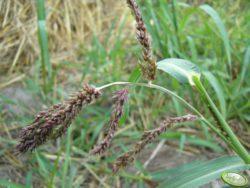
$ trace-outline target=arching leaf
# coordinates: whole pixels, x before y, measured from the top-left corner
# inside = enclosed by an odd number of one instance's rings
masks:
[[[152,176],[153,179],[157,179],[159,181],[163,180],[159,187],[169,188],[176,187],[180,188],[191,187],[199,187],[221,177],[221,174],[226,171],[227,172],[233,171],[233,172],[237,171],[241,171],[245,170],[250,169],[250,165],[245,164],[239,157],[233,156],[226,156],[222,157],[208,161],[192,163],[181,166],[174,169],[170,169],[163,171],[155,173]]]
[[[169,74],[178,80],[179,82],[184,83],[189,83],[190,85],[194,85],[194,84],[191,77],[196,76],[200,77],[200,71],[198,67],[194,64],[187,60],[174,58],[168,58],[170,59],[165,59],[157,63],[157,68]]]

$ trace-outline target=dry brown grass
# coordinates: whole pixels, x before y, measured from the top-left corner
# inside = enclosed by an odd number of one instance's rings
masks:
[[[121,1],[111,0],[107,1],[95,0],[48,0],[46,5],[47,15],[47,28],[49,36],[49,46],[52,64],[54,65],[62,60],[76,62],[79,55],[79,47],[83,46],[88,48],[91,39],[94,34],[101,38],[106,35],[114,18],[119,17],[123,17],[128,9],[126,7],[125,2]],[[37,37],[37,23],[35,1],[31,0],[5,0],[0,2],[0,60],[1,58],[0,71],[1,75],[8,73],[8,77],[15,72],[27,72],[38,58],[40,49],[39,48]]]

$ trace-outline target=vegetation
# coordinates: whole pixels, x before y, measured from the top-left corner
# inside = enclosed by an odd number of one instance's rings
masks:
[[[20,1],[0,2],[1,69],[0,96],[1,121],[0,168],[0,185],[7,187],[130,187],[134,184],[139,187],[184,187],[201,186],[219,178],[224,171],[239,171],[249,175],[250,164],[249,145],[249,79],[250,47],[248,33],[250,27],[248,21],[250,4],[246,1],[212,1],[205,4],[197,0],[190,3],[186,1],[138,1],[139,7],[134,0],[126,0],[134,17],[130,13],[125,2],[110,1],[106,4],[100,1],[87,2],[71,1],[48,1],[40,0],[30,3]],[[82,83],[95,84],[82,86],[79,91],[68,98],[68,93],[77,90]],[[33,123],[31,117],[43,108],[44,110],[37,114]],[[135,41],[135,33],[139,44]]]

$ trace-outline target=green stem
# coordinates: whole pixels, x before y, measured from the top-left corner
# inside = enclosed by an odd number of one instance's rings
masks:
[[[244,147],[240,142],[237,137],[232,130],[223,117],[219,111],[216,106],[213,102],[209,95],[197,76],[194,76],[193,79],[195,85],[202,97],[202,98],[204,101],[208,106],[211,112],[214,116],[218,123],[225,132],[230,140],[233,147],[232,149],[246,162],[244,163],[250,164],[250,156],[247,151]]]
[[[44,0],[38,0],[36,1],[37,11],[37,16],[38,20],[45,20],[46,18],[46,16],[45,11],[46,13],[45,8],[45,4]]]
[[[230,144],[230,143],[224,135],[213,125],[207,120],[206,119],[197,109],[190,104],[184,99],[173,92],[161,86],[149,83],[141,83],[123,82],[115,82],[102,86],[96,89],[102,90],[109,87],[116,85],[123,85],[138,86],[152,88],[157,89],[163,92],[176,98],[182,102],[185,105],[192,111],[200,117],[201,121],[202,121],[211,129],[225,142],[231,146],[233,149],[234,147],[234,146]]]
[[[48,43],[48,36],[46,26],[45,0],[36,0],[37,16],[38,37],[40,48],[40,57],[42,70],[43,88],[45,94],[46,94],[51,90],[52,78],[52,67],[50,61]]]

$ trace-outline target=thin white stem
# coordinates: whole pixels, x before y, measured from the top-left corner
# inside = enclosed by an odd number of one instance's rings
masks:
[[[224,135],[215,127],[208,121],[206,119],[198,110],[186,101],[186,100],[179,96],[175,93],[161,86],[150,83],[142,83],[124,82],[114,82],[101,86],[102,87],[97,87],[98,90],[103,90],[109,87],[117,85],[137,86],[152,88],[157,89],[169,95],[173,96],[179,100],[184,104],[192,111],[197,115],[199,116],[201,121],[202,121],[206,124],[216,133],[226,142],[228,143],[228,141]]]
[[[114,83],[110,83],[106,85],[99,87],[97,87],[98,90],[102,90],[115,85],[126,85],[130,86],[132,85],[145,87],[157,89],[162,91],[177,98],[181,101],[191,110],[198,115],[199,115],[201,119],[205,119],[201,113],[191,105],[182,98],[173,92],[161,86],[150,83],[140,83],[124,82],[112,82]]]
[[[150,156],[148,160],[144,163],[143,167],[146,168],[147,168],[147,167],[150,163],[156,156],[160,151],[163,146],[164,146],[165,142],[165,140],[162,140],[157,146]]]

